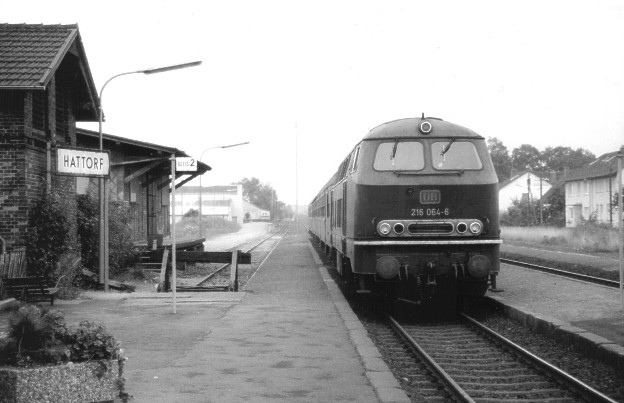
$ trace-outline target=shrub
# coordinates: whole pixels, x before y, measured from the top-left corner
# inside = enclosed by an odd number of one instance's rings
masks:
[[[79,239],[81,256],[83,265],[90,269],[95,269],[98,265],[99,223],[99,208],[96,200],[88,195],[77,195],[77,234]]]
[[[18,310],[12,313],[9,319],[9,336],[0,340],[0,364],[22,366],[41,364],[58,363],[70,360],[76,362],[104,359],[114,359],[121,360],[121,354],[120,343],[99,323],[88,321],[82,321],[77,328],[67,328],[62,311],[44,308],[23,303]]]
[[[61,257],[75,246],[75,222],[72,218],[71,205],[62,201],[59,195],[50,192],[43,195],[36,203],[29,220],[29,230],[26,241],[28,270],[30,274],[41,276],[51,279]]]
[[[109,208],[108,230],[109,234],[109,264],[110,274],[117,274],[125,268],[132,265],[137,259],[137,251],[133,248],[130,224],[132,218],[129,203],[122,201],[110,201]],[[85,267],[95,271],[98,267],[99,223],[99,210],[97,201],[89,195],[79,195],[77,201],[78,210],[77,219],[82,261]]]
[[[62,312],[57,310],[48,310],[32,305],[24,304],[9,316],[9,335],[0,347],[0,363],[11,365],[23,366],[38,363],[57,363],[69,360],[70,354],[64,342],[67,333]]]
[[[114,201],[109,204],[109,266],[111,274],[118,274],[124,269],[133,265],[138,259],[138,252],[135,248],[132,242],[132,232],[130,224],[132,220],[130,205],[127,201]]]

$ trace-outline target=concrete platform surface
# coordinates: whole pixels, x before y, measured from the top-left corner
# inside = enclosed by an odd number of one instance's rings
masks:
[[[94,293],[91,300],[60,301],[54,306],[64,311],[68,325],[87,319],[101,322],[120,340],[127,360],[124,371],[127,382],[127,391],[135,402],[410,402],[382,359],[380,354],[311,247],[306,232],[301,228],[299,232],[293,230],[282,240],[261,265],[242,291],[237,293],[177,293],[176,311],[173,315],[171,294],[144,294]],[[0,313],[1,321],[7,314]]]
[[[622,307],[620,290],[603,286],[591,284],[577,280],[571,280],[514,266],[503,264],[497,282],[497,287],[505,291],[496,293],[488,292],[488,296],[502,304],[519,319],[525,321],[530,325],[562,338],[604,358],[624,369],[624,311]]]

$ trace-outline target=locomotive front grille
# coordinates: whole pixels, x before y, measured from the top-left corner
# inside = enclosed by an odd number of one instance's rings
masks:
[[[420,234],[451,234],[454,228],[453,224],[448,222],[416,222],[408,224],[408,232],[415,235]]]

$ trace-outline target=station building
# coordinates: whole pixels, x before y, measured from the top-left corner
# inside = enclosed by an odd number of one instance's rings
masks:
[[[39,198],[47,191],[54,191],[62,197],[64,202],[75,205],[76,195],[95,191],[97,179],[62,175],[56,171],[56,155],[59,148],[99,149],[99,133],[77,128],[76,122],[98,122],[100,102],[77,25],[0,24],[0,241],[7,250],[24,248],[30,213]],[[169,235],[169,197],[171,186],[170,158],[189,156],[176,148],[140,142],[103,133],[103,148],[110,152],[110,177],[107,181],[107,193],[110,200],[123,200],[129,203],[134,213],[133,230],[134,237],[139,240],[153,234]],[[183,173],[175,184],[176,188],[211,169],[201,162],[197,172]]]

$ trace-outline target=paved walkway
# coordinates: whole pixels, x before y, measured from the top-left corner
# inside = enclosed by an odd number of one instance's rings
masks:
[[[601,354],[624,369],[624,311],[621,304],[620,290],[591,284],[576,280],[571,280],[514,266],[503,264],[497,280],[497,287],[505,291],[498,293],[488,292],[488,296],[507,306],[513,315],[533,326],[562,337],[596,354]]]
[[[128,393],[139,402],[409,402],[373,344],[309,244],[307,234],[303,231],[289,233],[270,254],[240,293],[178,293],[176,314],[172,314],[171,295],[150,293],[138,294],[98,293],[95,300],[59,301],[58,307],[64,311],[69,324],[86,319],[102,322],[121,342],[128,360],[125,367]]]

